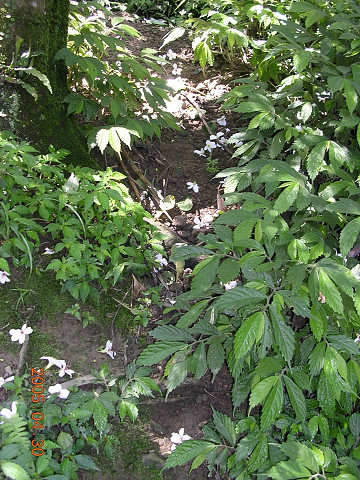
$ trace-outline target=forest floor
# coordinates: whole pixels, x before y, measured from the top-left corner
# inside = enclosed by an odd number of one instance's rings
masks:
[[[138,167],[163,196],[172,195],[177,201],[191,198],[194,207],[185,213],[176,207],[168,211],[168,216],[160,219],[187,243],[196,243],[199,231],[204,233],[223,206],[219,196],[219,179],[213,179],[216,172],[236,164],[236,160],[231,159],[231,149],[216,148],[213,152],[213,163],[207,165],[204,157],[193,152],[202,149],[212,133],[223,132],[226,139],[232,134],[237,121],[226,115],[226,127],[216,122],[225,114],[219,110],[218,98],[230,89],[231,73],[227,65],[218,62],[204,74],[198,64],[193,64],[191,42],[186,35],[163,48],[163,55],[171,48],[177,57],[164,67],[163,75],[175,88],[182,87],[169,101],[167,107],[179,119],[180,131],[163,131],[161,139],[138,145],[131,154]],[[19,350],[16,345],[10,345],[5,332],[27,319],[34,330],[35,337],[31,338],[27,359],[28,368],[45,367],[39,356],[51,356],[64,359],[71,368],[83,376],[90,374],[93,368],[98,369],[103,362],[108,363],[112,374],[123,375],[126,363],[134,359],[147,342],[146,331],[162,318],[161,310],[155,307],[148,327],[140,329],[134,324],[133,317],[126,308],[117,309],[125,291],[115,291],[103,298],[100,305],[87,305],[85,310],[80,306],[79,314],[93,316],[97,321],[84,328],[82,322],[67,311],[75,301],[68,295],[60,292],[60,288],[51,275],[44,273],[28,277],[20,267],[13,272],[10,284],[0,287],[0,301],[2,312],[0,323],[0,377],[13,375],[17,366]],[[201,426],[211,418],[211,406],[231,416],[231,377],[224,367],[213,382],[208,374],[199,381],[189,378],[185,384],[173,391],[166,402],[162,396],[140,402],[140,421],[137,425],[113,423],[119,433],[120,455],[112,469],[108,461],[97,459],[103,473],[94,475],[84,471],[81,478],[99,480],[119,479],[126,480],[158,480],[162,478],[159,472],[171,448],[170,435],[182,428],[194,439],[201,438]],[[137,53],[144,47],[158,50],[169,28],[140,21],[133,24],[143,36],[130,42],[131,53]],[[188,475],[189,465],[163,472],[163,478],[177,480],[202,480],[208,475],[205,466]],[[97,351],[114,332],[113,347],[117,354],[114,360]],[[159,364],[155,376],[164,391],[166,383],[161,379],[163,366]],[[43,272],[48,259],[42,255],[34,271]],[[156,210],[150,197],[146,197],[143,204],[156,216]],[[188,188],[187,182],[196,182],[200,189],[197,193]],[[181,69],[181,75],[172,74],[175,64]],[[199,229],[193,228],[198,218],[204,225]],[[53,380],[50,369],[46,374],[48,383]],[[216,474],[211,478],[220,480]],[[110,166],[116,166],[109,159]],[[168,269],[174,271],[170,263]],[[84,388],[93,388],[88,384]]]

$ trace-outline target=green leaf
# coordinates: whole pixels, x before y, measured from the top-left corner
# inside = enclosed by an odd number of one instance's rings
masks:
[[[194,278],[192,282],[191,289],[197,291],[204,292],[208,290],[212,285],[216,276],[219,266],[220,260],[220,256],[213,256],[205,259],[198,263],[193,271]]]
[[[225,284],[233,280],[238,276],[240,271],[240,267],[237,261],[233,258],[226,258],[219,266],[217,274],[221,283]]]
[[[184,34],[186,30],[184,27],[177,27],[173,29],[170,32],[165,35],[164,40],[160,48],[161,49],[168,44],[182,37]]]
[[[8,262],[3,258],[0,258],[0,270],[4,271],[10,274],[10,270]]]
[[[90,286],[86,280],[84,280],[81,284],[79,289],[81,298],[83,302],[84,303],[90,292]]]
[[[275,465],[265,474],[270,477],[274,480],[288,480],[307,479],[311,477],[310,471],[305,467],[294,461],[283,461]]]
[[[109,129],[103,128],[105,129],[100,129],[96,134],[96,143],[100,150],[102,155],[109,142]]]
[[[202,300],[191,307],[191,309],[179,319],[176,325],[179,328],[185,328],[193,324],[199,317],[210,300],[206,299]]]
[[[236,359],[239,360],[247,354],[251,349],[256,339],[261,338],[263,334],[265,325],[264,312],[256,312],[243,322],[241,326],[237,331],[235,335],[234,344],[234,351]]]
[[[199,440],[187,440],[176,446],[176,448],[166,459],[164,467],[165,469],[183,465],[187,463],[199,455],[203,455],[208,453],[212,450],[218,448],[213,443]]]
[[[298,50],[300,51],[296,51],[293,57],[294,69],[299,73],[306,69],[310,61],[310,52],[305,50]]]
[[[315,146],[311,151],[307,159],[307,169],[311,180],[314,180],[321,171],[324,165],[324,157],[329,145],[329,141],[322,141]]]
[[[296,384],[288,377],[285,374],[283,377],[284,381],[288,394],[291,404],[295,412],[297,418],[302,421],[305,421],[306,417],[306,405],[304,396],[302,392]]]
[[[195,341],[193,337],[183,329],[176,327],[172,325],[164,325],[155,328],[149,332],[149,335],[159,340],[166,341],[178,341],[182,342],[191,341],[189,342]]]
[[[96,465],[92,457],[91,457],[87,455],[79,454],[80,455],[75,455],[74,458],[76,462],[79,466],[80,468],[88,470],[95,470],[100,471],[100,470]]]
[[[357,238],[360,231],[360,218],[356,218],[351,221],[345,226],[340,235],[340,251],[343,257],[347,255],[352,248]]]
[[[276,343],[279,347],[280,352],[283,356],[288,364],[290,365],[294,352],[295,346],[295,333],[292,328],[285,324],[284,319],[277,311],[275,305],[270,305],[270,314],[274,337]]]
[[[267,397],[262,409],[261,420],[260,424],[262,431],[272,425],[282,410],[283,398],[283,386],[280,377],[276,377],[276,381],[272,389]]]
[[[187,198],[183,200],[176,203],[176,204],[180,210],[185,211],[190,211],[193,207],[193,201],[190,199],[192,198]]]
[[[22,467],[16,463],[8,461],[0,461],[0,463],[2,470],[5,475],[11,479],[16,480],[30,480],[30,477],[23,467]]]
[[[314,376],[318,375],[321,371],[323,369],[325,356],[326,343],[323,341],[319,343],[318,343],[310,354],[309,357],[309,366],[311,375]]]
[[[234,424],[232,420],[226,415],[216,410],[212,407],[213,415],[213,421],[218,432],[231,446],[235,446],[236,440],[236,436]]]
[[[195,364],[194,372],[196,380],[200,379],[204,374],[206,372],[207,366],[206,355],[206,351],[204,343],[200,343],[197,347],[193,355],[193,360]]]
[[[279,376],[272,376],[264,379],[255,385],[255,386],[252,390],[249,401],[249,412],[255,406],[262,403],[278,380]]]
[[[187,359],[186,359],[182,361],[174,364],[171,368],[167,378],[167,390],[166,397],[167,399],[168,394],[181,384],[185,379],[187,375],[188,371],[187,366]]]
[[[360,414],[356,413],[355,413],[351,415],[349,422],[349,427],[350,431],[355,438],[356,438],[360,437]]]
[[[93,415],[94,423],[101,436],[103,434],[106,428],[107,424],[108,412],[105,406],[99,401],[95,400],[94,404]]]
[[[268,443],[267,436],[263,434],[260,439],[257,445],[253,451],[248,461],[247,468],[248,472],[255,472],[267,459],[269,454],[268,447]]]
[[[71,435],[65,432],[60,432],[58,436],[56,441],[59,446],[64,450],[69,453],[71,452],[72,447],[73,443],[73,439]]]
[[[339,313],[343,313],[343,304],[341,296],[338,290],[330,278],[324,270],[318,267],[318,273],[319,287],[320,291],[325,298],[325,303],[329,305],[335,312]]]
[[[103,208],[108,212],[109,210],[109,196],[104,192],[101,191],[97,193],[97,198]]]
[[[187,347],[187,344],[182,342],[156,342],[156,343],[147,347],[142,351],[137,360],[137,365],[151,365],[156,364],[160,362],[177,351]]]
[[[207,363],[211,372],[212,372],[214,378],[221,368],[224,362],[225,356],[224,348],[222,344],[218,338],[214,338],[209,347],[207,353]]]
[[[335,401],[334,390],[332,386],[326,376],[324,372],[321,372],[317,388],[317,398],[320,406],[324,411],[324,412],[328,417],[333,418],[335,410]]]
[[[301,109],[301,116],[304,123],[309,119],[312,113],[312,104],[309,102],[306,103],[305,102]]]
[[[266,299],[266,295],[259,291],[248,287],[238,286],[234,288],[225,292],[219,299],[215,301],[215,305],[222,311],[230,309],[237,309],[253,304],[259,304],[262,300]]]
[[[345,79],[344,82],[344,91],[346,102],[346,104],[351,114],[353,113],[357,105],[358,99],[358,95],[351,81],[352,80]]]
[[[36,461],[36,471],[39,475],[40,474],[47,468],[49,464],[49,460],[46,456],[42,455],[38,457]]]

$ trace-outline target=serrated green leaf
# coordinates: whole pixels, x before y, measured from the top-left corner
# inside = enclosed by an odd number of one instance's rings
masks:
[[[209,257],[197,264],[193,272],[194,278],[192,282],[191,289],[203,292],[207,291],[212,285],[219,267],[220,261],[220,257],[216,255],[216,256]]]
[[[138,358],[136,363],[139,365],[150,365],[157,364],[177,351],[187,347],[187,344],[182,342],[156,342],[156,343],[145,348],[141,353]]]
[[[280,377],[276,377],[276,381],[266,399],[265,403],[263,404],[260,425],[262,430],[267,428],[274,423],[276,419],[282,410],[283,400],[283,386]]]
[[[206,372],[207,366],[206,355],[206,351],[204,343],[200,343],[197,347],[193,355],[194,367],[194,375],[196,380],[200,379],[204,374]]]
[[[196,457],[208,453],[212,450],[218,448],[213,443],[199,440],[187,440],[178,445],[174,451],[168,456],[165,462],[164,468],[170,468],[182,465],[189,462]]]
[[[346,104],[351,114],[353,113],[357,105],[358,99],[358,95],[351,81],[352,80],[345,79],[344,82],[344,92],[345,96]]]
[[[355,438],[356,438],[360,437],[360,415],[359,413],[355,413],[351,415],[349,422],[349,427],[350,431]]]
[[[248,461],[247,468],[248,472],[255,472],[267,459],[269,454],[268,447],[268,440],[266,435],[261,435],[259,442],[256,446],[251,455]]]
[[[266,295],[259,291],[252,288],[242,286],[238,286],[234,288],[225,292],[215,303],[219,310],[222,311],[230,309],[237,309],[253,304],[257,304],[266,298]]]
[[[309,356],[309,366],[311,375],[314,376],[318,375],[321,371],[323,369],[324,363],[326,344],[323,340],[322,342],[318,343]]]
[[[179,328],[185,328],[191,326],[199,317],[210,300],[206,299],[199,302],[198,302],[194,305],[191,308],[187,313],[181,316],[176,325]]]
[[[318,272],[319,288],[325,300],[325,303],[329,305],[335,312],[339,313],[343,313],[343,304],[341,296],[338,290],[330,278],[324,270],[318,267]]]
[[[234,422],[227,416],[221,412],[219,412],[212,407],[213,415],[213,421],[215,425],[217,431],[231,446],[235,446],[236,440],[236,435],[235,431]]]
[[[95,426],[101,435],[103,434],[107,425],[108,412],[105,406],[99,401],[95,400],[93,413],[93,417]]]
[[[328,417],[333,418],[335,410],[335,401],[334,390],[332,386],[328,380],[324,372],[321,372],[317,388],[317,398],[320,406],[324,411],[324,412]]]
[[[299,73],[306,69],[310,61],[310,56],[311,58],[310,52],[306,50],[300,50],[296,51],[293,57],[293,62],[295,71]]]
[[[149,332],[149,335],[159,340],[166,341],[176,341],[185,342],[190,341],[191,343],[195,339],[188,333],[184,329],[176,327],[172,325],[164,325],[155,328]]]
[[[58,436],[56,441],[59,446],[64,450],[68,452],[71,452],[72,447],[73,443],[73,439],[71,435],[65,432],[60,432]]]
[[[240,360],[243,357],[251,350],[256,339],[261,337],[263,335],[265,323],[264,314],[263,312],[256,312],[243,322],[241,326],[237,331],[235,335],[234,344],[234,351],[236,359]]]
[[[183,361],[173,364],[167,377],[167,388],[166,399],[168,394],[180,385],[184,381],[186,377],[188,372],[187,363],[187,359],[183,360]]]
[[[305,467],[301,465],[294,461],[283,461],[272,467],[266,474],[266,475],[270,477],[274,480],[285,480],[306,479],[311,477],[311,472]]]
[[[76,462],[79,466],[80,468],[88,470],[95,470],[100,471],[100,470],[95,463],[92,457],[91,457],[87,455],[79,454],[80,455],[75,455],[74,458]]]
[[[226,258],[220,265],[218,269],[217,275],[218,275],[220,281],[223,285],[235,279],[239,275],[240,271],[240,267],[237,261],[233,258]]]
[[[295,332],[285,323],[284,319],[277,311],[275,305],[270,305],[270,314],[273,333],[275,341],[279,348],[280,352],[283,356],[288,364],[290,365],[294,352],[295,346]]]
[[[309,102],[306,103],[305,102],[301,109],[301,116],[304,123],[309,119],[312,113],[312,104]]]
[[[314,180],[321,171],[324,165],[324,157],[329,145],[329,141],[322,141],[315,146],[311,151],[307,159],[307,169],[311,180]]]
[[[343,257],[347,255],[353,246],[357,238],[360,231],[360,218],[356,218],[351,221],[345,226],[340,235],[340,251]]]
[[[267,396],[273,387],[276,383],[279,377],[277,376],[272,376],[264,379],[255,385],[255,386],[252,390],[249,401],[249,412],[255,406],[263,403],[263,401]]]
[[[103,153],[109,142],[109,129],[103,128],[98,131],[96,135],[96,143],[102,153]]]
[[[303,394],[296,384],[288,377],[284,374],[283,378],[288,394],[291,404],[295,412],[297,418],[302,421],[305,421],[306,415],[306,406],[305,399]]]

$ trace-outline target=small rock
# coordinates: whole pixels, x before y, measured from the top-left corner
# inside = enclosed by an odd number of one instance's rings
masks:
[[[184,215],[178,215],[173,218],[173,225],[180,227],[184,227],[186,225],[187,221],[187,217]]]
[[[5,374],[6,373],[10,376],[12,376],[14,373],[11,366],[6,366],[4,370],[5,370]]]
[[[154,432],[162,435],[164,434],[164,430],[161,424],[154,420],[150,420],[150,424],[151,428]]]
[[[152,453],[144,454],[142,456],[143,463],[148,466],[152,466],[157,468],[162,469],[165,463],[165,461],[156,454],[153,451]]]

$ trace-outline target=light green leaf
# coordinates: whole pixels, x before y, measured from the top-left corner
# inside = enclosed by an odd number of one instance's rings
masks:
[[[306,415],[306,405],[304,396],[302,392],[296,384],[288,377],[285,374],[283,377],[284,381],[288,394],[291,404],[295,412],[297,418],[302,421],[305,421]]]
[[[345,96],[346,104],[351,114],[353,113],[357,105],[358,99],[358,95],[351,81],[352,80],[345,79],[344,82],[344,92]]]
[[[69,453],[71,452],[72,447],[73,443],[73,439],[71,435],[68,433],[64,432],[60,432],[58,436],[56,441],[59,446],[64,450]]]
[[[275,305],[270,305],[270,314],[274,337],[275,341],[279,348],[280,352],[283,356],[288,364],[290,365],[294,352],[295,346],[295,332],[285,323],[284,319],[277,311]]]
[[[16,480],[30,480],[30,477],[23,467],[22,467],[16,463],[8,461],[0,461],[0,465],[4,474],[11,479]]]
[[[279,376],[272,376],[264,379],[257,384],[255,386],[252,390],[249,401],[249,412],[255,406],[262,403],[278,380]]]
[[[170,32],[165,35],[164,40],[160,48],[161,49],[168,44],[182,37],[184,34],[186,30],[184,27],[177,27],[173,29]]]
[[[274,480],[288,480],[307,479],[311,477],[311,473],[308,469],[297,462],[293,461],[283,461],[275,465],[265,474],[270,477]]]
[[[301,109],[301,116],[303,121],[306,122],[310,117],[312,113],[312,104],[309,102],[306,103],[305,102]]]
[[[339,313],[343,313],[343,304],[341,296],[338,290],[330,278],[324,270],[318,267],[318,272],[319,288],[321,292],[325,299],[325,303],[331,307],[335,312]]]
[[[293,57],[294,69],[299,73],[306,69],[310,61],[310,52],[305,50],[298,50],[300,51],[296,51]]]
[[[240,267],[237,261],[233,258],[226,258],[219,266],[217,274],[220,280],[220,281],[223,285],[228,282],[233,280],[238,276],[240,271]]]
[[[214,281],[219,267],[220,261],[220,257],[216,255],[205,259],[198,263],[193,271],[194,278],[190,289],[202,292],[207,291],[212,285]]]
[[[282,410],[283,398],[283,386],[280,377],[276,377],[276,381],[272,389],[267,397],[262,409],[261,420],[260,424],[262,431],[272,425]]]
[[[266,299],[266,295],[259,291],[248,287],[240,286],[239,286],[227,291],[217,300],[216,299],[215,305],[222,311],[230,309],[238,309],[251,304],[257,304]]]
[[[189,462],[196,457],[200,455],[204,455],[212,450],[218,448],[213,443],[199,440],[187,440],[178,445],[174,451],[168,456],[165,462],[164,468],[169,468],[179,466]]]
[[[329,146],[329,141],[322,141],[315,146],[311,151],[307,159],[307,169],[311,180],[314,180],[321,171],[324,165],[324,157],[327,150]]]
[[[154,344],[150,345],[143,350],[139,356],[137,360],[137,365],[151,365],[156,364],[168,357],[177,351],[187,347],[187,344],[182,342],[157,342]]]
[[[176,203],[176,204],[180,210],[185,211],[190,211],[193,207],[193,203],[191,199],[192,198],[187,198],[183,200]]]
[[[356,218],[351,221],[345,226],[340,235],[340,251],[343,257],[347,255],[353,246],[357,238],[360,231],[360,218]]]
[[[102,153],[103,153],[109,142],[109,129],[103,128],[98,131],[96,135],[96,143]]]
[[[257,312],[252,314],[249,318],[245,320],[237,331],[235,335],[234,346],[234,351],[236,359],[239,360],[247,354],[251,349],[256,339],[262,337],[264,331],[265,321],[263,312]]]
[[[95,426],[101,435],[103,434],[107,425],[108,412],[105,406],[99,401],[95,400],[93,413],[93,417]]]
[[[309,356],[309,366],[311,375],[314,376],[318,375],[321,371],[323,369],[324,363],[326,344],[323,340],[321,342],[317,344]]]
[[[188,327],[194,323],[199,317],[210,300],[206,299],[202,300],[191,307],[191,309],[179,319],[176,325],[179,328],[184,328]]]
[[[4,271],[10,274],[10,270],[8,262],[4,258],[0,258],[0,270]]]

